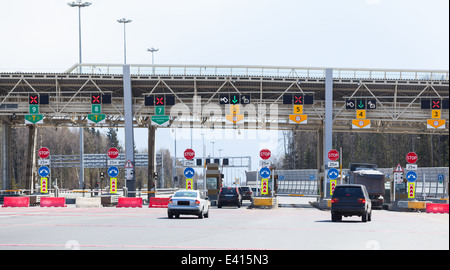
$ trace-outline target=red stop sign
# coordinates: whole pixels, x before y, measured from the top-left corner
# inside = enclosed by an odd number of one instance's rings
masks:
[[[116,148],[110,148],[107,152],[108,157],[112,159],[114,159],[118,157],[119,155],[119,150]]]
[[[260,152],[260,157],[265,160],[269,159],[271,156],[271,151],[267,149],[262,149]]]
[[[39,149],[38,154],[40,158],[44,159],[49,157],[50,153],[49,149],[45,147],[43,147]]]
[[[333,149],[334,150],[330,150],[328,153],[328,157],[331,161],[335,161],[339,159],[339,153],[338,151]]]
[[[413,152],[411,152],[407,154],[406,157],[406,161],[411,164],[413,164],[417,162],[418,158],[417,154]]]
[[[185,150],[184,155],[185,158],[189,160],[191,160],[195,157],[195,153],[194,150],[190,149],[186,149],[188,150]]]

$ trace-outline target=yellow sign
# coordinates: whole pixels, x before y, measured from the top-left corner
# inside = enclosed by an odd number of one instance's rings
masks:
[[[366,119],[366,110],[357,110],[357,119]]]
[[[299,115],[303,114],[303,105],[294,105],[294,114],[301,114]]]
[[[435,119],[441,119],[441,110],[432,110],[432,118]]]
[[[333,195],[335,189],[337,185],[337,180],[331,180],[330,183],[330,195]]]
[[[244,115],[226,115],[226,119],[231,122],[234,123],[236,123],[242,121],[244,119]]]
[[[302,124],[307,124],[307,115],[291,115],[290,114],[289,119],[291,123]]]
[[[427,128],[430,129],[445,129],[445,120],[441,119],[428,119],[427,122]]]
[[[269,179],[265,178],[261,180],[261,194],[263,195],[267,195],[269,193],[268,180]]]
[[[117,193],[117,178],[110,178],[110,193]]]
[[[42,193],[48,193],[48,178],[41,178],[41,181],[40,186],[41,186],[40,191]]]
[[[193,179],[186,179],[186,189],[189,190],[193,190]]]
[[[408,185],[408,197],[409,199],[414,198],[415,198],[415,182],[409,182]]]
[[[240,109],[240,105],[230,105],[230,113],[233,114],[239,114]]]
[[[363,129],[367,129],[371,127],[371,121],[366,119],[354,119],[356,120],[352,120],[352,128],[355,129],[359,129],[357,128]]]

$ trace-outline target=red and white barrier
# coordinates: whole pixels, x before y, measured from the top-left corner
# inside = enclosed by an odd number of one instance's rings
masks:
[[[66,207],[68,206],[64,203],[66,202],[64,197],[41,197],[40,200],[40,206],[43,207]]]
[[[427,203],[426,206],[426,213],[445,213],[449,214],[449,204],[430,203],[429,203]]]
[[[152,197],[149,201],[149,208],[168,208],[168,205],[170,198],[161,198]]]
[[[116,207],[119,208],[125,207],[126,208],[130,208],[128,207],[135,208],[142,208],[143,201],[142,198],[123,197],[119,197],[121,198],[118,198],[118,203]]]
[[[30,199],[29,197],[4,197],[4,203],[2,207],[29,207]]]

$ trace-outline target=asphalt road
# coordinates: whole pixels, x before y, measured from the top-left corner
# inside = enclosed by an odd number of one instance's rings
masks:
[[[312,198],[287,198],[278,200],[283,206],[276,209],[247,209],[245,202],[242,208],[233,207],[211,208],[210,217],[200,220],[193,216],[183,216],[179,219],[167,219],[167,209],[144,208],[77,208],[73,205],[63,208],[43,208],[39,207],[21,208],[0,208],[0,250],[45,249],[79,249],[83,250],[100,249],[124,250],[128,249],[185,250],[263,250],[267,249],[286,250],[348,250],[384,249],[393,250],[438,249],[449,250],[449,214],[437,214],[393,212],[383,210],[373,211],[372,222],[362,223],[359,217],[343,218],[343,222],[332,223],[330,211],[323,211],[310,207],[306,202]]]

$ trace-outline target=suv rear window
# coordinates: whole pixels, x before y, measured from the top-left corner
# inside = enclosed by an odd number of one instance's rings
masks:
[[[249,192],[250,190],[250,188],[248,187],[242,187],[240,188],[242,192]]]
[[[221,193],[222,194],[236,194],[237,192],[236,193],[236,188],[231,188],[231,187],[229,188],[222,188]]]
[[[333,195],[333,197],[364,197],[362,189],[359,187],[337,187],[334,192]]]

